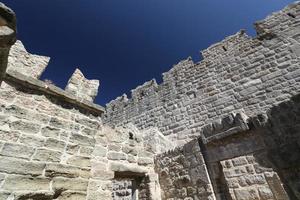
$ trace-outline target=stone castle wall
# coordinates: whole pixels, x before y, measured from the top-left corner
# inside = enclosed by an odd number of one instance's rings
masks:
[[[98,91],[99,80],[87,80],[78,68],[71,77],[65,90],[38,79],[46,68],[49,58],[28,53],[22,43],[18,40],[9,52],[7,69],[0,86],[0,199],[11,200],[65,200],[92,200],[96,199],[107,200],[135,199],[148,200],[171,200],[175,199],[194,200],[206,199],[211,200],[234,199],[232,200],[275,199],[292,200],[300,198],[300,97],[299,93],[300,85],[300,36],[300,2],[297,2],[261,21],[256,23],[257,38],[250,38],[242,31],[203,51],[204,60],[194,64],[190,58],[181,62],[163,76],[163,83],[158,85],[154,79],[133,90],[131,100],[124,96],[118,98],[107,105],[106,109],[93,103]],[[1,68],[6,63],[0,63]],[[0,3],[0,17],[2,12]]]
[[[181,144],[190,139],[198,136],[201,129],[204,125],[214,120],[221,118],[231,112],[242,111],[251,116],[266,110],[272,106],[288,99],[299,92],[300,88],[299,78],[300,74],[299,66],[300,46],[299,17],[300,3],[294,3],[282,10],[269,16],[265,19],[256,23],[257,37],[251,38],[241,31],[210,47],[202,52],[203,60],[196,64],[189,58],[180,62],[169,71],[163,74],[163,82],[158,85],[154,79],[131,91],[131,99],[124,95],[107,104],[104,120],[105,124],[120,124],[131,122],[141,129],[145,129],[149,127],[158,127],[160,131],[171,139]]]
[[[155,169],[159,176],[160,184],[162,191],[162,199],[169,199],[176,198],[221,200],[225,199],[242,200],[250,200],[254,199],[263,200],[283,199],[288,200],[300,199],[299,181],[300,163],[300,133],[299,129],[300,119],[300,95],[296,95],[288,101],[283,102],[275,106],[268,110],[266,115],[262,114],[250,118],[241,113],[228,116],[205,126],[201,137],[171,151],[156,156],[155,161]]]
[[[190,199],[214,199],[214,194],[211,182],[208,173],[204,159],[197,139],[189,142],[183,146],[179,147],[171,151],[158,155],[155,159],[156,170],[159,175],[160,184],[162,192],[162,199],[174,199],[178,198],[183,199],[189,198]]]
[[[21,42],[17,41],[10,51],[8,69],[0,88],[0,199],[9,199],[13,200],[30,199],[36,200],[47,199],[103,199],[112,199],[115,188],[120,188],[126,181],[135,181],[140,195],[145,195],[149,199],[159,199],[160,191],[157,176],[154,170],[154,155],[162,152],[174,145],[169,141],[157,130],[153,129],[141,132],[132,125],[111,128],[103,125],[100,115],[105,111],[102,107],[92,102],[97,92],[99,84],[98,80],[87,80],[78,69],[73,74],[65,90],[37,79],[45,69],[50,58],[42,56],[36,56],[27,52]],[[128,194],[118,190],[120,200]],[[93,86],[85,90],[86,84]]]

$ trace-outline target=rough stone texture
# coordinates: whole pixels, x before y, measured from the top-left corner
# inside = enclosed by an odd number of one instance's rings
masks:
[[[0,169],[1,177],[0,191],[2,196],[9,196],[15,199],[94,199],[112,199],[112,185],[118,173],[123,173],[125,177],[133,179],[147,178],[154,173],[154,155],[175,146],[158,131],[149,130],[141,131],[131,124],[114,128],[103,125],[100,115],[103,112],[94,112],[64,98],[58,95],[53,95],[35,88],[40,82],[33,83],[33,88],[21,81],[11,81],[7,79],[1,84],[0,111]],[[143,183],[143,187],[136,186],[144,191],[152,191],[153,195],[148,194],[146,199],[158,200],[157,195],[160,191],[158,179],[151,179]],[[146,134],[150,133],[157,143],[155,145]],[[22,77],[27,80],[33,80],[32,78],[16,75],[15,79]],[[94,184],[99,185],[97,190]]]
[[[99,81],[97,80],[87,80],[79,69],[76,69],[71,78],[70,78],[66,87],[66,91],[71,93],[75,96],[80,99],[84,99],[88,101],[93,102],[98,93]]]
[[[18,40],[12,47],[9,53],[8,62],[8,70],[14,71],[12,70],[14,70],[19,72],[27,76],[35,78],[39,78],[42,74],[46,68],[50,59],[49,57],[34,55],[27,52],[24,46],[21,41]]]
[[[298,93],[300,89],[299,79],[300,75],[299,66],[299,50],[300,45],[299,28],[300,4],[297,2],[257,23],[256,28],[259,36],[253,38],[249,37],[242,31],[202,51],[203,60],[195,64],[190,58],[180,62],[169,71],[163,74],[163,82],[158,85],[154,79],[132,90],[131,100],[124,95],[110,102],[106,107],[107,111],[104,122],[108,124],[118,124],[131,122],[141,129],[145,129],[149,127],[157,127],[165,135],[181,144],[192,138],[198,137],[202,126],[222,117],[233,111],[237,112],[244,111],[246,115],[253,116],[266,110]]]
[[[197,140],[193,140],[182,147],[179,147],[174,150],[168,152],[160,155],[156,157],[155,162],[156,166],[156,170],[159,174],[160,184],[162,191],[162,199],[177,199],[175,198],[184,199],[215,199],[214,196],[213,190],[208,173],[200,148],[199,144]]]
[[[259,199],[289,199],[286,192],[281,183],[282,183],[276,172],[274,172],[272,168],[267,168],[263,166],[257,161],[253,155],[248,155],[226,160],[221,162],[225,179],[232,199],[242,199],[246,200]]]
[[[153,80],[148,82],[132,91],[132,99],[123,96],[107,105],[105,116],[102,107],[91,103],[97,93],[98,81],[86,80],[80,71],[76,70],[69,82],[66,91],[37,79],[45,68],[49,58],[28,54],[21,43],[17,42],[10,54],[10,67],[0,87],[0,199],[13,200],[52,200],[56,199],[103,200],[133,199],[137,197],[141,200],[198,200],[203,199],[214,200],[231,199],[236,200],[259,199],[265,200],[278,199],[300,199],[300,110],[299,77],[300,36],[299,28],[300,2],[297,2],[255,24],[257,32],[257,38],[250,38],[242,31],[203,51],[204,60],[195,64],[190,58],[181,62],[164,75],[164,81],[159,85]],[[3,11],[0,3],[0,17]],[[0,18],[0,27],[4,20]]]
[[[8,57],[9,51],[12,45],[15,43],[16,39],[16,17],[14,12],[9,8],[2,3],[0,1],[0,85],[5,75],[8,63]]]
[[[115,180],[113,183],[113,194],[112,196],[114,200],[131,200],[134,196],[135,200],[137,197],[135,193],[134,195],[134,190],[135,190],[133,185],[133,181],[132,180],[122,179],[124,180],[120,179],[122,180]]]

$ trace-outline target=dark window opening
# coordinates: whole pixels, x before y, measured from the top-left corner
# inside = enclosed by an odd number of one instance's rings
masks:
[[[129,132],[129,139],[131,140],[135,139],[133,137],[133,133]]]
[[[297,18],[296,17],[295,15],[291,13],[287,13],[287,15],[293,18]]]

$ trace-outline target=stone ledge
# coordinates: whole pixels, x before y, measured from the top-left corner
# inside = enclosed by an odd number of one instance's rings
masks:
[[[246,131],[257,129],[261,128],[265,126],[268,120],[268,116],[264,113],[259,114],[255,116],[249,117],[247,116],[243,113],[232,113],[227,116],[221,119],[213,121],[213,122],[206,125],[202,128],[201,132],[201,136],[200,138],[204,144],[207,144],[218,140],[222,140],[224,138],[229,137],[233,135],[242,133]]]
[[[95,104],[83,99],[79,99],[77,98],[73,95],[53,85],[49,85],[42,81],[24,75],[18,72],[12,70],[8,70],[4,79],[6,81],[11,82],[15,84],[21,85],[27,88],[29,88],[43,93],[65,101],[71,104],[81,108],[90,112],[97,115],[101,115],[104,111],[105,110],[102,106]]]
[[[217,120],[203,127],[201,135],[202,142],[205,144],[211,143],[211,142],[222,139],[226,137],[231,136],[238,133],[246,131],[250,129],[248,125],[248,117],[243,113],[232,113],[226,117],[222,119]]]

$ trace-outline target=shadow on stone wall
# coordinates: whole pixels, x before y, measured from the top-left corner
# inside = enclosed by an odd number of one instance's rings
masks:
[[[237,200],[256,199],[300,199],[300,113],[300,95],[296,95],[288,101],[279,104],[273,107],[265,114],[258,115],[254,117],[248,117],[242,113],[231,114],[224,118],[211,123],[204,127],[198,140],[194,140],[176,149],[157,156],[156,161],[156,169],[160,177],[160,181],[161,187],[164,192],[163,199],[171,198],[178,195],[182,198],[188,197],[196,199],[200,197],[212,197],[209,192],[213,192],[216,200],[231,199]],[[194,180],[206,180],[205,184],[200,184]],[[209,188],[202,188],[204,185]],[[201,191],[207,191],[202,194]]]
[[[299,94],[289,99],[291,100],[278,104],[280,105],[275,106],[267,113],[268,119],[267,123],[264,126],[264,141],[268,150],[268,157],[274,166],[274,168],[278,173],[281,179],[284,183],[284,185],[291,199],[300,199],[300,94]]]

